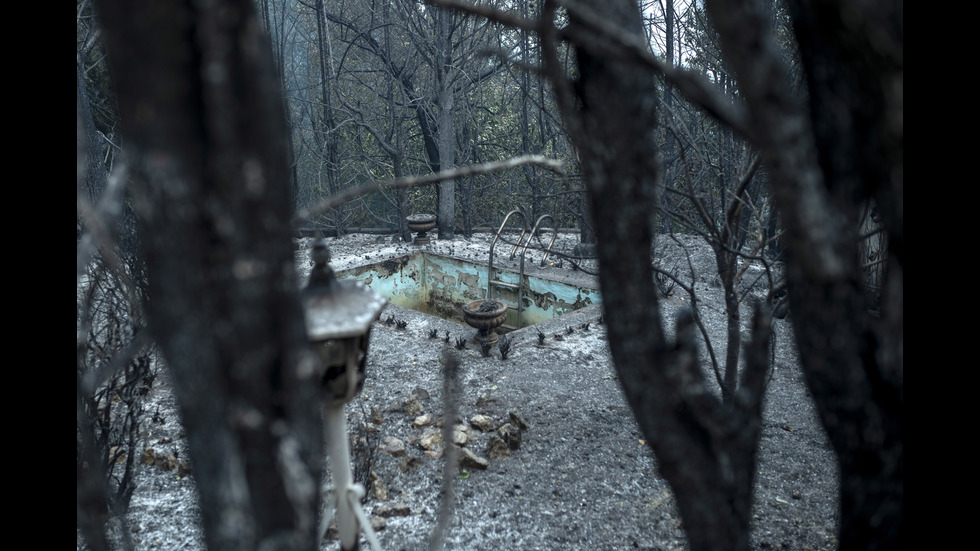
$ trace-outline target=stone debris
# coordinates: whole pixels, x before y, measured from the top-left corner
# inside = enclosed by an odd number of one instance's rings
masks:
[[[394,517],[403,517],[411,515],[411,509],[405,503],[397,503],[399,504],[385,505],[379,505],[374,511],[375,516],[380,517],[384,519]]]
[[[384,452],[386,452],[395,457],[403,456],[406,455],[406,445],[402,440],[392,436],[386,436],[379,445],[379,449]]]
[[[433,450],[427,450],[421,453],[430,459],[442,459],[442,454],[443,450],[442,446],[441,446]]]
[[[506,442],[503,441],[499,436],[491,435],[487,447],[487,455],[490,460],[499,460],[510,456],[510,449]]]
[[[371,406],[370,411],[370,421],[374,424],[379,425],[384,423],[384,416],[382,411],[376,406]]]
[[[522,440],[522,434],[520,430],[516,425],[510,423],[506,423],[498,428],[497,432],[501,439],[513,450],[517,450],[521,446]]]
[[[416,429],[420,429],[431,425],[434,423],[434,419],[433,415],[429,414],[423,414],[415,418],[412,423],[412,427]]]
[[[495,429],[493,420],[488,416],[480,414],[475,414],[470,418],[469,423],[474,427],[483,432],[489,432]]]
[[[441,446],[437,448],[432,450],[426,450],[422,454],[431,459],[435,459],[436,460],[442,458],[444,449]]]
[[[191,473],[191,468],[188,461],[179,461],[176,455],[167,453],[156,452],[152,447],[146,447],[141,459],[144,464],[157,467],[165,471],[170,471],[176,469],[178,477],[183,477]]]
[[[149,465],[154,465],[156,460],[156,455],[155,450],[151,447],[147,447],[144,452],[142,459],[142,463]]]
[[[472,468],[484,470],[488,467],[489,463],[487,459],[478,456],[473,452],[467,448],[460,448],[460,466],[466,468]]]
[[[478,397],[475,404],[476,406],[480,407],[496,401],[496,399],[492,397],[490,390],[484,390]]]
[[[369,476],[370,494],[373,498],[379,501],[388,501],[388,489],[383,479],[376,471],[372,469]]]
[[[460,468],[480,470],[488,469],[489,462],[505,459],[521,447],[523,440],[522,431],[529,429],[530,424],[519,410],[510,410],[504,423],[495,419],[490,415],[480,413],[472,414],[466,422],[458,416],[452,430],[452,444],[457,448]],[[445,456],[446,444],[443,432],[443,419],[432,413],[423,413],[423,402],[430,398],[429,393],[417,386],[402,404],[401,410],[411,417],[411,427],[416,430],[402,436],[405,440],[391,436],[384,437],[377,448],[393,456],[402,457],[397,466],[403,474],[422,465],[426,459],[439,460]],[[372,498],[381,501],[388,501],[390,492],[382,478],[372,471],[369,480],[369,486]],[[476,402],[479,407],[497,401],[490,389],[484,389]],[[383,424],[383,416],[377,408],[371,408],[371,422],[377,425]],[[399,516],[390,509],[379,508],[376,513],[382,522],[386,517]],[[422,457],[411,457],[407,451],[412,448],[422,450]],[[475,446],[481,446],[484,441],[486,445],[483,457],[474,451]],[[486,440],[479,439],[483,433],[489,433]]]
[[[429,427],[424,431],[422,436],[419,439],[419,446],[426,450],[433,450],[442,445],[443,441],[442,432],[440,429],[433,427]]]
[[[423,404],[417,397],[413,396],[405,401],[402,408],[404,413],[414,418],[422,414],[423,410]]]
[[[453,427],[453,431],[452,436],[453,443],[459,446],[465,446],[468,440],[468,426],[466,425],[458,424]]]
[[[512,410],[508,413],[512,423],[516,425],[520,430],[528,430],[530,426],[526,419],[525,419],[521,413],[516,410]]]

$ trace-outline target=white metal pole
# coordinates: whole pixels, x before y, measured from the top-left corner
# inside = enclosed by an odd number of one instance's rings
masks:
[[[334,407],[325,407],[325,425],[327,450],[334,489],[337,502],[336,509],[338,532],[342,551],[352,551],[357,549],[359,531],[356,518],[352,509],[348,495],[353,482],[350,459],[348,436],[344,406],[341,404]]]

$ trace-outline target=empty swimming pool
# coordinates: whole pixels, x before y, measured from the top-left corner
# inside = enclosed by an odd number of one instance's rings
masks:
[[[392,304],[462,323],[461,305],[469,301],[486,298],[487,284],[487,266],[455,258],[421,252],[338,272],[340,278],[356,278],[388,298]],[[521,328],[554,318],[601,301],[600,292],[595,289],[560,281],[560,273],[554,278],[525,275]],[[496,277],[508,283],[518,283],[519,275],[504,269],[496,272]],[[512,305],[517,301],[517,290],[501,289],[498,298]],[[516,311],[509,311],[506,325],[516,326]]]

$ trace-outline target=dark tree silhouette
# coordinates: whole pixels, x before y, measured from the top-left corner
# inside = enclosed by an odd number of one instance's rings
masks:
[[[665,75],[677,91],[747,139],[761,154],[786,233],[787,274],[794,329],[806,378],[841,467],[841,548],[884,549],[902,545],[903,472],[903,3],[885,0],[862,3],[790,1],[791,13],[809,93],[802,100],[771,34],[767,9],[753,0],[710,0],[706,2],[742,102],[733,104],[704,81],[652,57],[642,34],[641,13],[633,0],[546,0],[539,21],[455,0],[437,0],[518,27],[535,29],[540,35],[546,71],[554,87],[566,128],[579,151],[595,217],[605,223],[598,236],[601,281],[612,353],[629,403],[658,458],[661,472],[674,488],[692,549],[747,549],[748,520],[761,387],[757,355],[765,343],[767,322],[758,319],[741,382],[729,411],[704,389],[686,318],[678,320],[675,341],[668,341],[662,327],[649,259],[652,236],[649,218],[656,206],[655,187],[659,171],[654,133],[657,123],[657,74]],[[862,284],[860,213],[872,204],[877,209],[889,244],[879,318],[869,314]],[[568,40],[576,50],[577,76],[571,80],[555,54],[559,40]],[[567,13],[568,25],[558,29],[558,5]]]
[[[903,496],[903,283],[904,279],[903,194],[903,2],[880,0],[860,4],[798,0],[789,2],[807,81],[807,103],[800,105],[769,34],[763,12],[751,1],[717,0],[707,4],[720,34],[725,59],[736,73],[751,121],[750,137],[762,152],[786,233],[787,273],[795,332],[806,379],[839,460],[841,472],[841,513],[840,540],[842,549],[880,549],[900,547],[902,540]],[[859,254],[861,210],[873,203],[880,214],[888,248],[879,317],[868,313]]]
[[[283,106],[266,36],[250,0],[222,0],[203,4],[192,2],[134,2],[108,0],[97,2],[116,89],[135,206],[141,220],[142,252],[147,264],[149,287],[146,311],[150,331],[170,369],[187,434],[209,549],[315,549],[317,490],[322,461],[319,407],[311,380],[319,366],[306,342],[303,316],[297,294],[291,243],[291,201],[287,136]]]
[[[611,51],[597,20],[642,40],[641,20],[637,6],[628,0],[605,5],[601,16],[584,6],[569,11],[569,24],[565,34],[576,48],[578,79],[570,81],[554,60],[552,43],[544,36],[546,67],[554,85],[570,135],[579,151],[595,218],[605,223],[597,232],[601,283],[611,350],[627,398],[658,459],[658,468],[674,489],[692,549],[747,549],[755,455],[761,424],[761,406],[769,326],[762,310],[756,324],[756,335],[733,406],[727,408],[706,388],[699,361],[693,320],[688,313],[677,320],[675,338],[669,341],[663,327],[649,253],[653,240],[652,212],[656,211],[656,185],[660,176],[656,141],[658,78],[652,71],[638,71],[634,60]],[[546,15],[546,27],[551,27],[552,16]]]

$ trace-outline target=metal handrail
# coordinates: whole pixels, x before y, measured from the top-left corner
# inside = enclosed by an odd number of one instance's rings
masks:
[[[538,218],[529,235],[527,231],[526,216],[519,210],[515,209],[509,212],[504,219],[491,242],[488,266],[488,282],[486,296],[487,300],[491,298],[491,289],[495,284],[494,275],[494,248],[510,217],[515,214],[519,216],[521,220],[522,230],[510,254],[510,259],[513,260],[518,249],[521,249],[517,290],[518,299],[516,308],[517,312],[517,327],[520,327],[523,307],[523,293],[525,273],[525,257],[532,240],[537,233],[545,219],[551,220],[552,229],[552,239],[544,250],[544,255],[541,260],[541,265],[544,266],[557,237],[558,232],[552,216],[546,213]],[[524,239],[524,235],[528,235],[526,243]],[[501,285],[503,285],[503,281],[498,281]]]
[[[541,260],[541,266],[544,266],[557,237],[558,232],[553,217],[549,214],[544,214],[536,221],[522,252],[522,274],[523,272],[523,255],[526,254],[528,246],[530,245],[532,239],[536,234],[542,222],[545,218],[551,220],[553,233],[551,241],[545,249],[545,253]]]
[[[516,209],[509,212],[505,217],[494,237],[490,246],[487,277],[488,281],[487,286],[486,299],[491,299],[491,288],[495,285],[494,280],[494,249],[497,241],[504,229],[510,217],[515,214],[520,218],[521,224],[521,232],[510,254],[510,259],[513,259],[527,231],[527,220],[524,214],[519,210]],[[517,311],[517,325],[519,328],[522,310],[524,259],[522,254],[520,274],[518,282],[518,297],[516,309]]]
[[[518,215],[521,220],[521,233],[514,247],[511,252],[510,258],[513,259],[517,249],[527,231],[527,225],[525,215],[519,210],[516,209],[509,212],[505,217],[494,237],[490,246],[488,268],[488,286],[486,296],[488,300],[490,297],[490,281],[492,280],[494,257],[494,251],[495,245],[505,227],[507,222],[512,215]]]

